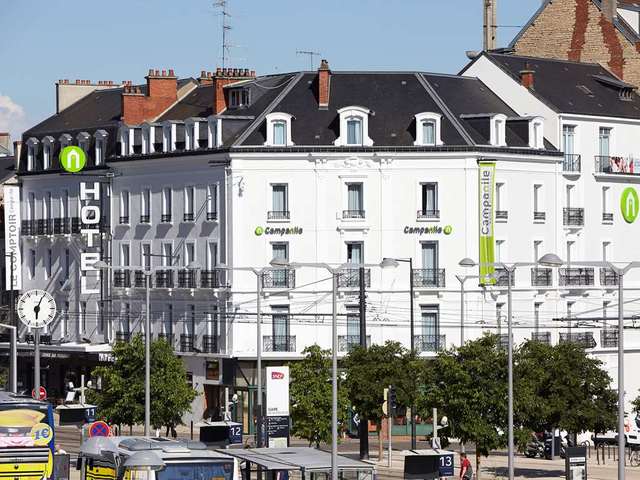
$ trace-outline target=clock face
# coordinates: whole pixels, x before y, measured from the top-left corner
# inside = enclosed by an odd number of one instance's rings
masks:
[[[30,328],[42,328],[49,324],[55,318],[56,312],[56,304],[54,299],[48,292],[41,290],[35,289],[25,292],[19,299],[17,305],[17,312],[19,317],[23,324]]]

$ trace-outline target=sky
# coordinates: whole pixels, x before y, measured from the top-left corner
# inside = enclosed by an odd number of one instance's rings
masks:
[[[213,70],[221,64],[222,17],[211,0],[2,0],[0,11],[0,58],[4,59],[0,73],[0,131],[10,131],[15,140],[26,129],[55,113],[55,82],[59,79],[81,79],[143,82],[148,69],[174,69],[179,77],[198,76],[201,70]],[[233,44],[227,66],[254,69],[260,74],[310,69],[309,56],[296,54],[297,50],[320,52],[334,70],[416,70],[456,74],[467,61],[465,51],[482,49],[482,0],[228,0],[230,30],[228,43]],[[499,46],[506,46],[517,32],[539,6],[542,0],[499,0]],[[313,69],[317,68],[320,58],[315,56]]]

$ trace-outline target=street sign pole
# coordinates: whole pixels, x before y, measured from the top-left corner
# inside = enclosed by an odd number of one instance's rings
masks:
[[[40,332],[40,328],[34,328],[34,388],[36,399],[39,399],[40,393]]]
[[[393,413],[393,408],[391,404],[389,396],[387,397],[388,423],[388,467],[391,468],[392,464],[392,435]],[[389,385],[389,393],[393,387]]]

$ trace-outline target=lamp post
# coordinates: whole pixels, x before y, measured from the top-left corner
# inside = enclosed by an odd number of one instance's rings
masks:
[[[464,346],[465,313],[464,306],[464,302],[465,292],[464,285],[467,279],[478,278],[480,277],[476,275],[456,275],[456,279],[459,281],[460,285],[460,346]],[[465,267],[475,267],[476,263],[471,259],[465,256],[459,263],[460,266]]]
[[[570,265],[598,267],[611,269],[616,275],[618,283],[618,397],[618,480],[624,480],[625,476],[625,463],[623,459],[625,458],[625,448],[626,438],[624,433],[625,429],[624,421],[625,414],[624,410],[625,402],[624,379],[624,292],[623,288],[624,282],[624,275],[629,271],[636,268],[640,268],[640,262],[636,261],[630,262],[621,267],[615,265],[611,262],[601,261],[591,262],[587,261],[583,261],[576,262],[572,261]],[[541,257],[538,263],[545,266],[552,267],[560,267],[566,263],[556,255],[557,254],[549,253]]]

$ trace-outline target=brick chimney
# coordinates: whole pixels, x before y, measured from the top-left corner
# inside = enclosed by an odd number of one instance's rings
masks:
[[[617,16],[617,0],[602,0],[602,13],[606,19],[612,22]]]
[[[136,125],[153,119],[177,101],[177,78],[174,73],[174,69],[164,70],[157,70],[150,69],[146,77],[147,83],[146,93],[142,93],[140,87],[135,86],[129,81],[123,82],[122,105],[122,121],[127,124],[132,125]]]
[[[237,82],[256,78],[255,70],[231,68],[217,68],[215,73],[211,77],[211,83],[213,86],[213,113],[218,114],[224,111],[227,107],[227,99],[225,95],[224,88],[226,86]]]
[[[106,80],[101,80],[96,83],[86,80],[77,79],[72,83],[67,79],[60,79],[56,84],[56,113],[58,113],[96,90],[102,90],[116,87],[112,81]]]
[[[328,108],[329,101],[330,95],[330,82],[331,72],[329,68],[328,60],[323,59],[318,70],[318,104],[319,108],[324,109]]]
[[[519,72],[521,85],[528,89],[534,89],[535,77],[535,71],[531,69],[528,63],[525,63],[524,69]]]

